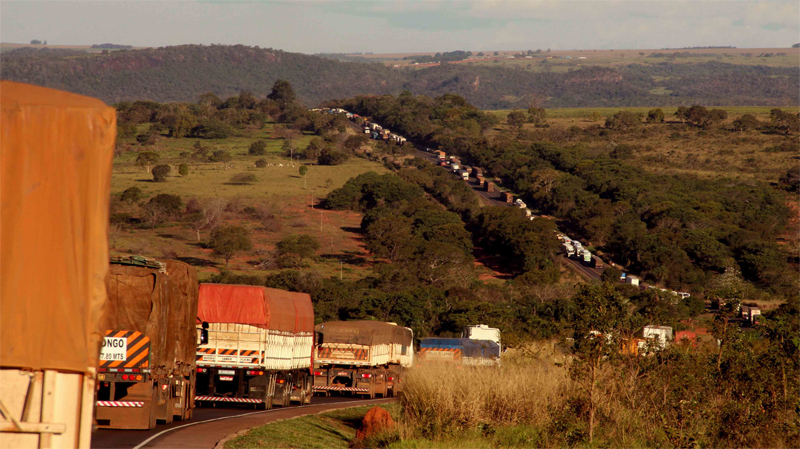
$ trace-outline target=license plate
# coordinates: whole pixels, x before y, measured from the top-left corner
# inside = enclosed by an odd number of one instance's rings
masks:
[[[218,373],[222,375],[235,375],[235,371],[233,370],[219,370]]]
[[[351,374],[348,372],[338,372],[337,375],[340,376],[348,376]]]
[[[218,378],[222,381],[233,381],[233,376],[221,376]]]

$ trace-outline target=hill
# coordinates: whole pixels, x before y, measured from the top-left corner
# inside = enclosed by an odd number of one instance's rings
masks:
[[[26,48],[0,54],[1,78],[62,89],[99,98],[111,103],[127,100],[194,101],[203,93],[212,92],[223,98],[245,90],[264,97],[277,79],[286,79],[294,86],[299,98],[311,105],[333,98],[350,97],[361,94],[397,94],[406,90],[429,97],[455,92],[482,109],[527,108],[531,103],[546,107],[609,107],[689,105],[694,103],[731,106],[746,105],[783,106],[800,104],[797,90],[800,74],[797,68],[731,64],[722,62],[634,64],[612,67],[580,66],[565,72],[536,72],[518,67],[500,65],[448,64],[417,70],[397,70],[378,64],[348,62],[259,47],[186,45],[182,46],[114,51],[107,54],[89,54],[76,51]]]

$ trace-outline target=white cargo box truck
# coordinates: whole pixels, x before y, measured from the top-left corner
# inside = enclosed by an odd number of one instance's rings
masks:
[[[465,327],[460,338],[466,338],[476,340],[489,340],[495,342],[500,349],[500,353],[502,353],[501,338],[501,333],[499,329],[490,327],[484,324],[477,325],[469,325]]]

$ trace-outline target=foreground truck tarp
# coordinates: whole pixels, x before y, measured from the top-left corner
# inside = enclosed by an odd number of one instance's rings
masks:
[[[0,447],[89,448],[90,444],[95,387],[95,374],[104,328],[101,322],[106,303],[105,277],[108,267],[107,239],[110,183],[116,128],[116,111],[98,100],[55,90],[2,81],[0,86],[0,280],[0,409],[4,418],[0,423]]]
[[[338,321],[322,323],[316,327],[317,340],[314,375],[314,390],[328,395],[332,392],[342,392],[368,396],[373,399],[377,394],[383,397],[396,395],[402,388],[402,376],[404,368],[411,366],[413,362],[413,332],[408,328],[391,323],[372,321]]]
[[[176,418],[182,420],[190,418],[194,385],[194,354],[197,337],[194,328],[197,312],[197,278],[195,269],[184,263],[176,261],[160,261],[135,256],[128,258],[116,258],[112,260],[107,279],[108,301],[108,323],[99,366],[96,419],[98,426],[121,429],[152,429],[158,420],[168,424]]]
[[[197,395],[195,399],[201,403],[248,403],[260,408],[270,408],[274,405],[287,407],[293,401],[305,404],[310,403],[312,392],[311,377],[314,319],[313,308],[309,294],[247,285],[201,284],[199,290],[198,329],[208,326],[208,342],[197,349]]]

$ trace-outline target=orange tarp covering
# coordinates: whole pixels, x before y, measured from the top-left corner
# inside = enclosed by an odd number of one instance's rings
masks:
[[[105,330],[102,320],[106,301],[105,279],[108,268],[107,239],[110,181],[116,133],[116,111],[98,100],[65,92],[6,81],[1,81],[0,89],[0,364],[10,367],[86,372],[97,365],[100,342]]]
[[[267,329],[289,332],[313,332],[314,317],[309,294],[297,293],[257,286],[217,284],[201,284],[199,290],[198,316],[200,320],[212,323],[234,323],[251,325]]]

